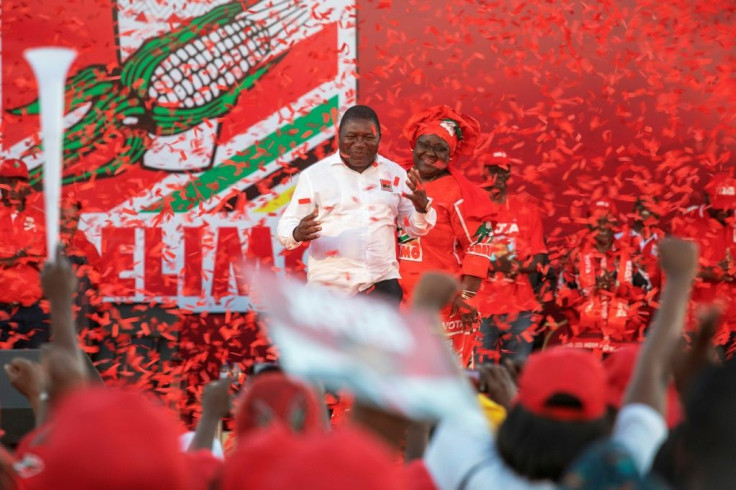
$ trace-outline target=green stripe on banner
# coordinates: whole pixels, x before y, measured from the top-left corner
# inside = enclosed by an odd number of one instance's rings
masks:
[[[142,210],[142,212],[162,212],[165,203],[169,203],[174,213],[186,212],[232,185],[255,172],[264,165],[276,160],[281,155],[305,142],[326,128],[333,125],[331,111],[338,108],[338,95],[316,107],[307,114],[298,118],[262,139],[259,143],[233,155],[224,163],[206,171],[187,184],[185,188],[169,194],[154,204]]]

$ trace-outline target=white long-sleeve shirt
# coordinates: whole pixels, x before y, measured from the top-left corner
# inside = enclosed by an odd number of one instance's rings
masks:
[[[360,174],[346,166],[339,155],[335,153],[301,172],[290,203],[280,219],[277,230],[279,240],[284,247],[291,250],[301,244],[293,238],[293,232],[302,218],[318,207],[317,220],[321,221],[320,237],[310,242],[307,269],[308,283],[326,286],[351,295],[364,290],[377,282],[400,277],[396,254],[397,246],[396,229],[398,224],[413,237],[425,235],[436,223],[436,213],[433,208],[426,213],[417,213],[411,201],[402,195],[411,192],[407,187],[408,173],[397,164],[379,155],[373,165]]]

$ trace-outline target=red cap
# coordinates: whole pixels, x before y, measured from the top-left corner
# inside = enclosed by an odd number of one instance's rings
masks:
[[[530,412],[538,416],[562,421],[592,421],[604,416],[606,407],[606,377],[602,366],[598,359],[590,352],[563,347],[558,347],[531,355],[521,375],[516,402]],[[548,405],[554,395],[568,395],[578,400],[582,408]]]
[[[87,490],[100,489],[192,489],[192,478],[187,467],[187,460],[179,448],[177,423],[172,415],[139,394],[122,390],[94,387],[70,393],[55,408],[44,440],[36,447],[27,447],[26,458],[35,454],[41,459],[36,472],[23,480],[27,489]]]
[[[624,396],[640,349],[638,345],[619,349],[612,353],[603,361],[603,365],[606,372],[607,380],[607,404],[618,409],[621,405]]]
[[[490,133],[481,134],[480,140],[473,155],[473,160],[484,166],[498,166],[510,172],[511,167],[511,160],[506,151],[494,145],[492,136]]]
[[[405,489],[405,481],[400,467],[395,465],[387,448],[370,434],[358,429],[344,426],[334,431],[297,435],[278,425],[269,429],[257,431],[238,443],[237,449],[226,462],[221,485],[222,490],[237,490],[245,488],[260,490],[295,488],[319,488],[325,490],[350,488],[354,490],[385,489]]]
[[[704,188],[709,198],[710,204],[713,208],[727,210],[736,209],[736,179],[726,174],[716,174]]]
[[[279,372],[271,372],[258,375],[251,386],[245,390],[235,417],[237,435],[241,436],[257,428],[262,428],[277,422],[296,432],[322,431],[327,429],[327,422],[316,396],[310,387]]]
[[[14,159],[4,159],[0,165],[0,177],[11,178],[17,178],[25,180],[29,180],[29,173],[26,164],[22,160]]]
[[[603,366],[607,376],[607,402],[608,406],[620,409],[641,348],[641,344],[627,347],[616,350],[603,361]],[[668,427],[672,428],[679,424],[683,418],[679,394],[676,389],[674,383],[670,383],[667,390],[667,408],[666,419]]]
[[[594,216],[604,214],[609,214],[615,217],[617,210],[615,203],[610,198],[604,197],[600,197],[591,200],[589,207],[589,215]]]
[[[510,172],[511,166],[511,161],[508,155],[504,150],[497,148],[488,151],[487,157],[485,158],[484,163],[485,166],[497,166],[502,168]]]

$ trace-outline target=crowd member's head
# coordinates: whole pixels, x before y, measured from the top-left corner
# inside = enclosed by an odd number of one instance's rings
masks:
[[[705,189],[709,215],[723,224],[725,224],[729,216],[733,216],[734,210],[736,210],[736,180],[726,174],[716,174],[708,183]]]
[[[226,464],[222,480],[222,490],[231,490],[247,488],[257,490],[277,490],[289,488],[352,489],[392,489],[405,488],[403,477],[393,461],[387,448],[371,435],[359,429],[343,427],[333,432],[319,432],[298,436],[279,425],[255,433],[237,448]]]
[[[497,443],[499,453],[508,466],[518,474],[532,480],[559,480],[567,466],[592,442],[606,435],[611,430],[606,415],[606,378],[601,364],[593,354],[579,350],[559,347],[531,355],[519,379],[519,391],[514,406],[499,429]]]
[[[361,172],[369,167],[375,160],[378,152],[381,136],[379,119],[374,110],[367,106],[357,105],[349,108],[343,115],[339,123],[338,136],[338,146],[340,154],[347,165],[353,169]]]
[[[732,360],[720,367],[712,368],[704,373],[694,386],[686,403],[686,422],[683,428],[682,439],[684,453],[677,465],[686,469],[687,477],[685,488],[698,488],[719,489],[732,488],[736,479],[736,443],[736,389],[736,362]]]
[[[27,489],[73,489],[77,490],[116,489],[192,489],[192,478],[186,458],[179,450],[177,424],[165,410],[139,394],[116,389],[86,388],[67,394],[54,408],[45,437],[23,455],[24,460],[36,462],[20,472]]]
[[[597,245],[602,248],[607,249],[612,245],[615,233],[614,228],[617,221],[616,215],[617,211],[614,203],[610,198],[601,197],[591,201],[589,208],[589,218],[588,227]]]
[[[23,207],[25,204],[25,200],[30,191],[29,180],[29,172],[24,162],[16,159],[5,159],[0,164],[0,200],[4,206]]]
[[[82,205],[80,201],[73,197],[70,196],[62,200],[60,216],[60,234],[64,237],[70,237],[74,235],[78,228]]]
[[[431,180],[448,173],[452,171],[455,157],[461,155],[471,155],[475,148],[480,132],[480,126],[477,120],[469,116],[457,112],[446,105],[432,107],[413,116],[404,127],[403,134],[412,147],[414,167],[418,170],[423,180]]]
[[[264,428],[274,424],[282,425],[297,433],[327,430],[327,423],[324,410],[313,390],[305,384],[289,377],[281,372],[269,372],[258,375],[250,386],[245,390],[236,414],[236,434],[240,439],[255,430]]]
[[[617,489],[624,490],[628,489],[651,490],[669,488],[648,479],[643,478],[638,469],[635,461],[626,448],[610,440],[605,440],[595,443],[584,451],[582,455],[577,459],[563,477],[561,487],[565,490],[603,488],[612,490]]]
[[[634,229],[638,231],[648,227],[650,228],[657,225],[660,219],[658,199],[654,194],[653,196],[640,197],[636,199],[633,209],[634,216],[633,225]]]
[[[474,156],[483,166],[484,178],[485,180],[483,185],[493,200],[500,201],[506,198],[507,186],[511,173],[511,160],[507,153],[502,149],[493,146],[489,137],[485,137],[483,141],[479,146]]]

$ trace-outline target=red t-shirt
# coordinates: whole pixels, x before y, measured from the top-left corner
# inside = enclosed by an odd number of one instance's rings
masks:
[[[410,304],[413,292],[422,274],[428,271],[444,272],[456,276],[467,275],[482,278],[486,276],[489,266],[491,248],[487,237],[478,237],[474,234],[483,224],[481,220],[467,218],[465,211],[461,189],[454,178],[449,175],[424,183],[428,195],[437,214],[436,224],[426,236],[399,243],[399,262],[404,301]],[[452,309],[449,304],[439,312],[447,338],[454,351],[458,353],[462,365],[468,365],[472,356],[474,341],[473,330],[465,327],[459,315],[451,316]]]
[[[78,276],[86,275],[93,284],[99,284],[101,279],[101,258],[95,246],[89,241],[84,233],[80,230],[76,230],[70,242],[66,246],[66,254],[73,260],[74,256],[83,258],[85,262],[83,265],[75,267]],[[66,240],[62,236],[62,242]]]
[[[733,268],[733,262],[736,257],[736,228],[733,223],[722,224],[717,220],[709,216],[706,206],[700,206],[673,220],[673,235],[694,240],[699,245],[699,263],[701,267],[719,268],[721,263],[726,260],[730,260]],[[692,294],[691,314],[694,313],[694,308],[699,304],[711,303],[717,300],[725,302],[727,307],[723,318],[732,330],[736,329],[736,320],[730,320],[736,313],[736,302],[730,300],[736,292],[736,284],[730,283],[708,281],[698,278],[695,283]],[[690,328],[695,328],[695,323],[692,317],[688,323]]]
[[[477,243],[473,235],[482,223],[477,220],[470,220],[465,218],[461,191],[455,179],[449,175],[424,183],[428,196],[432,198],[432,205],[437,214],[436,224],[427,235],[399,244],[399,261],[402,287],[404,292],[404,300],[409,302],[414,289],[423,273],[429,271],[442,271],[456,276],[467,275],[485,278],[489,265],[488,247]]]
[[[593,235],[585,230],[576,237],[579,244],[572,247],[565,262],[561,277],[562,284],[558,291],[557,300],[559,305],[563,307],[575,335],[588,331],[599,332],[615,340],[632,341],[638,340],[642,329],[648,320],[645,308],[648,304],[645,290],[634,285],[634,276],[641,271],[641,257],[639,244],[627,234],[619,234],[620,238],[614,241],[610,249],[602,252],[596,249]],[[597,289],[598,279],[607,274],[613,278],[610,288],[604,291]]]
[[[518,195],[508,195],[505,204],[493,203],[494,212],[486,218],[486,227],[490,223],[493,229],[494,252],[511,253],[517,261],[524,262],[537,254],[546,253],[542,223],[538,207],[532,198],[524,193]],[[477,297],[480,313],[485,316],[536,310],[539,306],[527,274],[521,273],[512,278],[500,273],[494,273],[489,268],[487,277],[482,284]]]
[[[0,266],[0,282],[3,286],[0,290],[0,303],[11,304],[18,303],[24,306],[28,306],[35,303],[41,299],[42,295],[40,280],[40,268],[45,256],[45,238],[43,214],[34,208],[28,208],[21,213],[6,207],[0,207],[0,258],[9,258],[14,256],[19,249],[24,249],[28,257],[19,258],[13,265]]]

